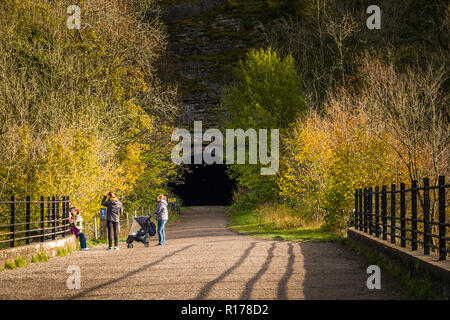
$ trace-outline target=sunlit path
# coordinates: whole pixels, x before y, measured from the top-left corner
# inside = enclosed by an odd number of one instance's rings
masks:
[[[401,299],[410,297],[405,291],[383,274],[381,290],[368,290],[366,286],[368,263],[344,246],[333,243],[300,243],[260,240],[247,236],[237,235],[226,228],[226,213],[224,207],[198,207],[184,213],[180,219],[167,230],[167,246],[157,248],[154,240],[148,249],[137,243],[133,249],[127,249],[123,242],[119,251],[106,251],[104,246],[98,246],[86,252],[77,251],[68,256],[51,258],[47,263],[30,264],[22,268],[0,272],[0,299],[279,299]],[[67,275],[66,270],[69,265],[78,265],[81,270],[81,290],[68,290],[66,286]]]

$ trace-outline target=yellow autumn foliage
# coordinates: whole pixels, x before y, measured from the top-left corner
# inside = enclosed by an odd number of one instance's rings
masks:
[[[29,195],[35,200],[43,196],[70,196],[71,205],[79,207],[87,221],[97,213],[102,195],[110,190],[119,195],[128,209],[153,202],[155,194],[165,191],[168,181],[176,176],[175,167],[170,158],[172,121],[177,111],[176,89],[162,85],[156,74],[156,62],[166,43],[162,25],[156,18],[142,19],[142,12],[153,6],[154,0],[134,1],[86,0],[78,3],[82,10],[81,30],[67,29],[67,7],[72,2],[63,0],[4,0],[0,5],[0,73],[0,199],[6,199],[12,195],[22,199]]]
[[[280,194],[285,200],[300,201],[304,207],[306,212],[317,219],[325,219],[327,226],[331,228],[341,227],[347,221],[354,199],[354,190],[363,186],[387,184],[400,178],[406,176],[407,172],[398,159],[393,150],[386,141],[389,137],[374,134],[370,127],[370,122],[366,114],[359,108],[348,100],[345,91],[330,99],[323,115],[313,112],[304,120],[298,120],[290,134],[282,140],[286,148],[278,178],[278,185],[280,189]]]

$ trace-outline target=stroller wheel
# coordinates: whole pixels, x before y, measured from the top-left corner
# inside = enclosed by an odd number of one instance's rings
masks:
[[[130,243],[126,246],[129,248],[133,248],[133,244]]]
[[[147,241],[145,244],[144,242],[144,247],[149,247],[149,243]]]

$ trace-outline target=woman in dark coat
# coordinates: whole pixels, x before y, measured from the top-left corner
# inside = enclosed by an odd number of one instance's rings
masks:
[[[118,243],[119,232],[120,226],[120,216],[123,212],[122,204],[115,196],[113,192],[109,192],[103,197],[101,205],[107,207],[107,212],[106,216],[107,220],[108,240],[109,245],[107,250],[112,250],[112,238],[114,233],[114,250],[119,250]]]

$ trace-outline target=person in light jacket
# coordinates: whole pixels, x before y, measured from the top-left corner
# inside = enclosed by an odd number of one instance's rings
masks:
[[[156,218],[158,222],[158,235],[159,241],[158,245],[162,246],[165,245],[165,232],[164,228],[166,223],[167,223],[168,217],[168,213],[166,197],[163,195],[159,195],[157,198],[157,205],[154,214],[156,214]]]
[[[118,243],[119,232],[120,224],[120,216],[123,212],[122,204],[115,196],[113,192],[109,192],[103,197],[101,205],[107,207],[107,212],[106,216],[107,220],[108,240],[109,245],[107,250],[112,250],[112,237],[114,233],[114,250],[119,250]]]

